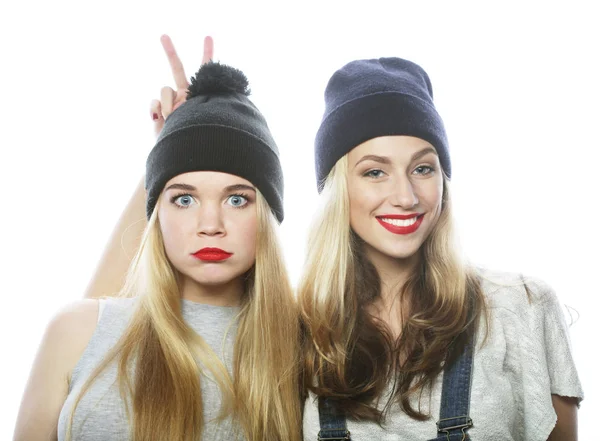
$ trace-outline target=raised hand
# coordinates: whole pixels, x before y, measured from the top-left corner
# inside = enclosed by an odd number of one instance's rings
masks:
[[[187,95],[187,90],[189,83],[182,63],[169,36],[164,34],[161,38],[161,42],[168,59],[173,75],[175,81],[176,89],[166,86],[161,89],[160,96],[160,100],[156,99],[152,101],[150,111],[154,124],[155,135],[158,136],[162,129],[166,118],[178,107],[185,102]],[[208,36],[204,40],[204,48],[202,64],[209,62],[213,58],[214,44],[212,37]]]

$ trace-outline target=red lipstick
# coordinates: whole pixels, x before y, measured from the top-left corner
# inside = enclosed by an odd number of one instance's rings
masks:
[[[207,247],[200,250],[192,254],[196,258],[203,261],[208,261],[212,262],[223,261],[234,255],[219,248],[211,248]]]
[[[380,224],[389,231],[395,234],[410,234],[418,230],[423,220],[424,214],[413,213],[415,214],[401,215],[389,215],[375,216]],[[397,219],[401,220],[416,219],[416,220],[413,224],[405,226],[394,225],[381,219]]]

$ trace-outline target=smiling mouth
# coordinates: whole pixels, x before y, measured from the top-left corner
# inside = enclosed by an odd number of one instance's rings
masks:
[[[417,222],[418,218],[418,216],[414,217],[409,219],[394,219],[381,217],[377,219],[379,219],[384,222],[395,226],[402,227],[407,227],[413,225]]]
[[[397,234],[411,234],[418,230],[423,220],[425,214],[416,214],[407,218],[406,216],[396,215],[393,217],[379,216],[375,217],[382,226],[392,233]]]

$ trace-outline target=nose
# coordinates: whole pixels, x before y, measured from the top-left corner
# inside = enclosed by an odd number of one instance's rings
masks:
[[[219,203],[204,203],[198,213],[197,236],[225,236],[225,231],[223,219],[223,214]]]
[[[389,200],[392,205],[404,209],[410,209],[419,204],[419,200],[415,191],[414,190],[411,180],[405,176],[401,176],[391,182],[392,186],[389,197]]]

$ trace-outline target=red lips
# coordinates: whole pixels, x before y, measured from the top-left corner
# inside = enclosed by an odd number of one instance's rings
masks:
[[[377,216],[376,218],[381,225],[389,231],[395,234],[410,234],[418,230],[424,218],[424,214],[410,214],[408,215],[387,215]],[[391,224],[382,220],[382,218],[391,219],[399,219],[404,220],[417,218],[414,224],[406,226],[399,226]]]
[[[211,248],[207,247],[200,250],[192,254],[196,258],[203,261],[211,261],[209,262],[223,261],[234,255],[219,248]]]

